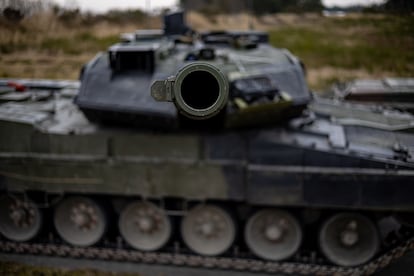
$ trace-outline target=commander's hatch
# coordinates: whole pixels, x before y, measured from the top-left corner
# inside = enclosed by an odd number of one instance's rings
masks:
[[[167,57],[174,46],[172,42],[165,37],[163,30],[139,30],[134,33],[125,33],[121,35],[121,42],[109,47],[108,52],[109,61],[111,69],[116,72],[123,71],[129,71],[134,70],[149,73],[153,73],[159,60]]]

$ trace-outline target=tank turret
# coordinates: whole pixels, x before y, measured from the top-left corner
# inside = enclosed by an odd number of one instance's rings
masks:
[[[183,20],[176,21],[168,17],[164,30],[140,30],[132,34],[123,34],[121,42],[111,46],[106,53],[100,53],[90,62],[84,66],[81,76],[81,87],[75,102],[90,120],[100,123],[120,123],[147,128],[179,128],[191,126],[212,128],[254,127],[285,120],[299,115],[311,99],[311,95],[306,83],[303,67],[300,61],[287,50],[275,48],[268,44],[268,34],[254,31],[239,32],[211,32],[195,36],[193,31],[185,32],[171,31],[171,29],[186,29]]]

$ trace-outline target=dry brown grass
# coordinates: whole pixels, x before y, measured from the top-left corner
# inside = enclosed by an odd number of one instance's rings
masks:
[[[268,15],[258,18],[245,14],[205,16],[191,11],[187,16],[188,24],[199,31],[206,30],[253,29],[269,31],[272,45],[288,48],[306,63],[308,71],[308,81],[312,89],[323,89],[337,81],[344,81],[355,78],[374,78],[390,76],[414,76],[414,31],[412,18],[399,18],[382,15],[368,15],[352,14],[343,19],[325,18],[318,14],[282,14]],[[97,52],[106,50],[108,46],[117,41],[120,33],[129,32],[142,28],[160,28],[162,24],[159,18],[152,17],[140,22],[125,21],[116,23],[105,19],[87,24],[78,19],[70,20],[69,25],[61,20],[52,12],[25,19],[17,26],[0,20],[0,77],[33,78],[76,79],[82,65],[92,58]]]
[[[69,25],[61,21],[53,12],[47,12],[25,19],[17,25],[0,19],[0,77],[7,78],[40,78],[63,79],[77,79],[81,67],[100,51],[105,51],[109,45],[118,41],[120,33],[131,32],[141,28],[159,28],[161,24],[160,18],[151,18],[139,24],[135,23],[128,23],[117,24],[102,20],[90,24],[84,24],[77,22]]]
[[[20,53],[14,53],[6,55],[1,59],[1,66],[5,72],[6,77],[40,78],[65,79],[77,79],[79,75],[79,71],[83,64],[92,58],[94,54],[71,55],[67,55],[60,53],[50,55],[48,54],[40,54],[31,50]]]

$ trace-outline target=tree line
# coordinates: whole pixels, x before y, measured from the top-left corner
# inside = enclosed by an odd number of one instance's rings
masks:
[[[180,0],[180,5],[187,10],[196,10],[206,14],[223,13],[236,13],[244,11],[249,11],[257,15],[282,12],[317,12],[321,11],[325,8],[320,0],[251,0]],[[414,1],[410,0],[388,0],[381,4],[374,4],[370,7],[365,7],[364,9],[369,11],[386,12],[409,13],[414,12]],[[364,10],[359,6],[357,7],[350,7],[349,10]]]
[[[196,10],[207,13],[236,13],[248,10],[259,15],[267,13],[288,12],[317,11],[321,11],[323,7],[321,0],[288,0],[290,1],[282,0],[237,0],[180,0],[180,5],[187,10]]]
[[[320,12],[325,8],[320,0],[223,0],[180,0],[179,3],[185,10],[196,10],[205,14],[210,15],[221,13],[236,13],[248,11],[258,15],[273,13],[286,12],[300,13],[301,12]],[[141,20],[146,17],[144,12],[136,9],[128,11],[110,11],[103,15],[84,14],[76,5],[76,0],[73,0],[74,6],[69,8],[63,8],[59,6],[51,0],[0,0],[0,19],[4,18],[10,21],[18,22],[28,15],[47,9],[52,9],[54,13],[70,22],[75,18],[80,16],[95,20],[105,16],[110,21],[116,21]],[[362,7],[358,6],[345,9],[351,11],[386,12],[391,12],[405,14],[412,14],[414,11],[414,0],[386,0],[382,5],[374,4],[369,7]],[[342,8],[332,8],[341,10]]]

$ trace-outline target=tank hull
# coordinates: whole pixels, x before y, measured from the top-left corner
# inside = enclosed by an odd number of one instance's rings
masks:
[[[358,145],[351,136],[347,137],[345,127],[329,123],[320,117],[314,125],[325,123],[324,134],[317,127],[309,128],[275,127],[262,130],[224,131],[209,133],[174,132],[160,133],[148,131],[117,129],[95,129],[91,133],[66,135],[44,132],[29,124],[0,122],[2,128],[0,164],[1,183],[4,190],[17,192],[36,191],[51,193],[77,193],[134,196],[149,198],[173,197],[188,200],[227,200],[259,205],[390,210],[413,211],[414,203],[410,195],[414,190],[411,184],[414,174],[414,164],[399,159],[395,151],[372,147],[370,151],[352,152]],[[357,137],[362,140],[370,138],[371,131]],[[409,139],[411,134],[395,134],[401,139]],[[70,132],[73,125],[62,132]],[[92,128],[87,123],[82,129]]]
[[[335,263],[340,271],[345,266],[359,266],[388,251],[386,240],[403,225],[412,226],[414,207],[413,194],[414,164],[411,157],[414,141],[408,115],[384,114],[352,105],[340,106],[334,101],[315,98],[310,107],[311,115],[302,115],[285,123],[258,127],[197,129],[179,128],[130,128],[98,125],[89,121],[73,102],[78,90],[78,83],[45,83],[41,81],[13,80],[31,87],[22,93],[27,99],[23,101],[12,100],[14,91],[5,92],[5,101],[0,106],[0,231],[9,249],[22,245],[31,248],[26,242],[41,242],[53,236],[51,247],[61,248],[58,244],[63,242],[88,254],[101,245],[110,251],[114,243],[121,243],[127,257],[137,251],[163,252],[175,259],[177,247],[194,257],[229,256],[240,262],[248,258],[277,262],[292,259],[308,264],[318,255],[327,263]],[[340,249],[352,252],[344,254],[332,240],[332,229],[340,229]],[[346,245],[354,242],[365,251],[364,258],[352,253],[355,247]],[[350,122],[343,121],[347,111],[362,120]],[[49,96],[38,100],[42,88],[49,91]],[[254,124],[254,118],[244,117]]]

